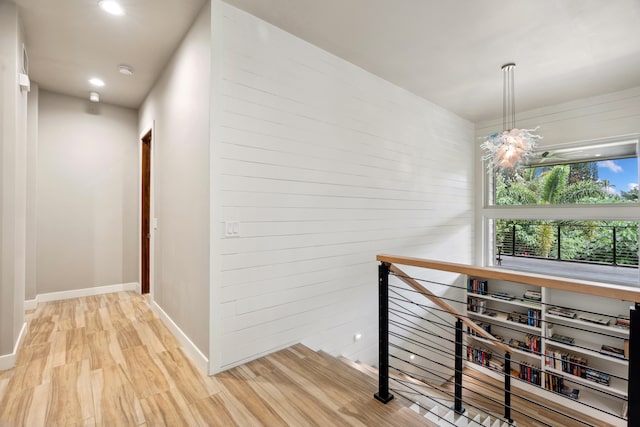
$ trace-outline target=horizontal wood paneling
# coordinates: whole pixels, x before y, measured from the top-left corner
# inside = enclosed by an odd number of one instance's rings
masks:
[[[211,246],[219,255],[218,300],[220,370],[298,341],[336,353],[350,354],[366,360],[375,358],[377,335],[374,327],[377,317],[377,272],[375,254],[384,250],[470,263],[473,213],[473,125],[468,122],[365,71],[222,2],[213,8],[219,15],[212,36],[224,39],[215,61],[219,61],[219,77],[213,82],[217,114],[212,131],[218,211],[216,225],[222,229],[225,221],[240,221],[240,238],[222,238]],[[363,332],[363,340],[354,344],[353,333]]]
[[[538,134],[544,136],[539,145],[544,146],[632,134],[640,132],[640,86],[628,90],[587,98],[519,113],[516,119],[519,128],[533,128],[539,126]],[[483,137],[494,131],[503,129],[501,118],[476,124],[476,137]]]

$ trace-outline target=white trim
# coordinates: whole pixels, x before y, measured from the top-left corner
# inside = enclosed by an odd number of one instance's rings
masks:
[[[24,309],[25,311],[35,309],[37,306],[37,299],[32,299],[34,300],[25,300],[24,303]]]
[[[138,282],[132,282],[130,283],[119,284],[97,287],[80,289],[49,293],[41,294],[37,295],[36,300],[35,298],[36,303],[55,301],[90,296],[127,291],[134,291],[140,294],[140,286]],[[32,300],[27,302],[31,304],[31,303]],[[25,307],[27,303],[25,300]]]
[[[221,187],[220,149],[216,141],[220,138],[219,133],[220,117],[223,113],[224,107],[221,103],[224,98],[222,86],[222,55],[224,42],[222,34],[218,34],[226,15],[223,2],[219,0],[212,0],[211,5],[211,34],[210,93],[209,160],[209,178],[210,192],[209,205],[210,209],[209,232],[209,327],[209,354],[210,362],[208,372],[210,376],[221,371],[222,357],[221,349],[222,333],[222,324],[219,306],[221,302],[221,257],[219,248],[222,235],[222,227],[220,223],[222,219],[222,209],[220,205]]]
[[[179,342],[199,370],[206,375],[208,371],[208,366],[209,360],[169,316],[154,300],[150,304],[152,309],[169,329]]]
[[[13,352],[10,354],[0,356],[0,371],[11,369],[15,366],[18,351],[26,334],[27,326],[26,321],[22,326],[20,333],[16,342],[14,346]]]

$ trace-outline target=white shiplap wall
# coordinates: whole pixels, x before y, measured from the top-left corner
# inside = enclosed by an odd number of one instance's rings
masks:
[[[473,124],[447,111],[223,2],[214,1],[212,9],[213,36],[212,179],[212,371],[219,371],[296,342],[369,362],[377,362],[377,253],[393,253],[470,263],[472,255],[473,199]],[[224,221],[240,221],[240,238],[223,238]],[[354,332],[363,333],[363,340],[353,343]]]
[[[634,88],[593,97],[579,99],[573,101],[518,113],[516,121],[519,128],[532,128],[539,127],[537,133],[544,136],[539,145],[546,146],[626,135],[640,132],[640,87]],[[488,135],[493,132],[502,130],[502,118],[477,123],[475,129],[478,138]]]

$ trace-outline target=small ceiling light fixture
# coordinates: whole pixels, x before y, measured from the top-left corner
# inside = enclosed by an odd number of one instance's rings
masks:
[[[94,78],[89,79],[89,83],[94,86],[98,87],[102,87],[106,85],[105,84],[104,81],[98,78],[94,77]]]
[[[121,16],[125,14],[125,12],[121,5],[117,1],[113,0],[99,0],[98,5],[106,12],[113,15],[117,16]]]
[[[134,73],[134,71],[132,67],[128,65],[122,64],[123,65],[119,65],[119,72],[124,75],[129,76],[133,75]]]
[[[97,92],[90,92],[89,100],[92,102],[97,103],[100,101],[99,93]]]
[[[503,131],[494,133],[486,137],[485,142],[480,146],[485,152],[482,159],[487,161],[487,168],[491,171],[503,169],[513,169],[527,163],[528,158],[532,154],[538,140],[543,137],[533,134],[538,128],[532,129],[517,129],[515,123],[515,108],[514,75],[515,63],[507,63],[501,67],[503,71]]]

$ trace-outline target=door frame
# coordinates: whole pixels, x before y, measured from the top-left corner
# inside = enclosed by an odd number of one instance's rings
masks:
[[[138,139],[139,149],[139,160],[138,164],[139,170],[138,201],[139,209],[138,214],[139,234],[140,242],[138,246],[139,266],[139,276],[140,292],[143,294],[148,293],[153,301],[154,265],[154,242],[155,240],[154,213],[154,146],[155,130],[153,125],[150,127],[146,127]],[[142,194],[143,178],[143,146],[145,138],[149,140],[150,147],[149,156],[149,208],[148,215],[149,227],[148,231],[149,235],[148,244],[149,244],[148,255],[149,259],[147,264],[148,268],[148,274],[147,289],[144,289],[143,282],[143,245],[144,241],[142,216],[143,212]]]

